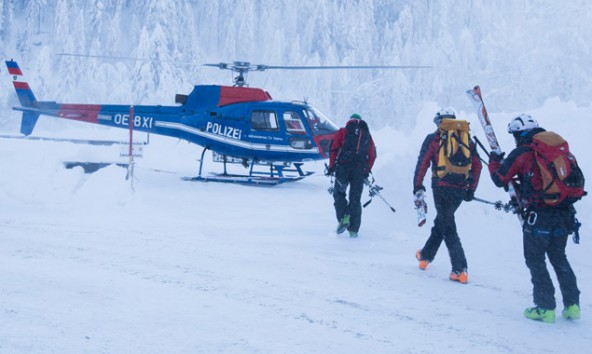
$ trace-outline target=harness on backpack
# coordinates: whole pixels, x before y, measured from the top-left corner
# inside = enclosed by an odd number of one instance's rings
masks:
[[[448,119],[442,119],[438,129],[440,136],[440,141],[438,153],[438,164],[435,173],[437,177],[449,180],[452,182],[463,182],[469,177],[469,173],[472,165],[471,154],[469,143],[469,122],[464,120]]]
[[[546,205],[555,206],[562,203],[567,204],[572,204],[587,194],[584,190],[585,179],[582,172],[577,163],[575,156],[570,152],[568,143],[559,135],[553,132],[546,131],[534,135],[530,144],[535,154],[535,159],[541,174],[543,188],[540,194],[541,199]]]
[[[338,158],[338,163],[345,163],[362,167],[367,165],[369,157],[368,155],[371,142],[371,136],[366,122],[362,120],[357,120],[346,125],[346,132],[342,148]]]

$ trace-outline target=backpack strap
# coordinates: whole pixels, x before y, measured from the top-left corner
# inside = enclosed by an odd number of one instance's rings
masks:
[[[471,150],[470,145],[466,145],[468,144],[464,142],[453,132],[451,135],[451,137],[455,139],[461,147],[463,147],[470,152],[471,152]]]

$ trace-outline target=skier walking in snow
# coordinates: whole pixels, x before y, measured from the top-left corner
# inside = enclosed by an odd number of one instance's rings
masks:
[[[443,240],[448,248],[452,268],[449,279],[463,283],[468,283],[467,260],[457,231],[454,214],[463,200],[468,201],[472,200],[479,181],[482,166],[474,144],[469,136],[467,121],[456,120],[456,114],[452,108],[443,108],[434,116],[434,122],[438,129],[426,137],[421,147],[413,179],[413,192],[416,203],[423,203],[425,188],[422,182],[431,164],[432,174],[432,188],[436,214],[430,235],[423,248],[416,252],[416,257],[419,262],[419,269],[426,270],[429,263],[433,261]]]
[[[361,222],[362,209],[361,200],[364,184],[370,173],[376,157],[376,148],[366,122],[359,115],[354,113],[344,127],[340,128],[334,136],[330,152],[330,161],[327,175],[335,175],[336,182],[333,194],[335,211],[338,222],[336,233],[341,234],[347,229],[351,237],[357,237]],[[346,195],[349,186],[349,202]]]
[[[556,273],[563,299],[564,309],[562,314],[565,319],[580,319],[579,294],[576,277],[567,259],[565,252],[568,235],[576,230],[575,209],[571,201],[553,206],[548,205],[542,197],[548,188],[545,189],[540,167],[537,163],[533,143],[534,136],[545,131],[529,114],[521,114],[509,123],[508,132],[514,135],[516,146],[504,160],[504,154],[491,153],[489,167],[492,180],[499,187],[506,187],[517,176],[516,188],[518,193],[523,220],[523,249],[526,264],[530,271],[533,288],[533,299],[535,307],[527,308],[524,312],[525,317],[550,323],[554,322],[556,303],[554,295],[555,289],[546,266],[545,256],[547,256]]]

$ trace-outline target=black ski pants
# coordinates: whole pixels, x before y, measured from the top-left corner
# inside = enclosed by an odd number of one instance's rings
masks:
[[[536,305],[545,309],[556,309],[555,290],[552,280],[546,266],[546,255],[556,274],[565,307],[575,304],[579,304],[579,293],[576,277],[569,263],[565,252],[568,236],[573,230],[575,210],[571,209],[550,207],[542,209],[529,211],[526,215],[523,228],[523,243],[525,262],[530,271],[533,288],[533,300]]]
[[[365,178],[363,169],[346,165],[341,165],[337,167],[335,176],[336,180],[335,187],[333,195],[334,199],[334,204],[337,220],[340,221],[346,214],[350,215],[350,224],[347,231],[358,232],[361,224],[361,217],[362,213],[361,198],[363,191]],[[345,197],[349,186],[349,198]]]
[[[443,240],[447,246],[453,271],[457,271],[461,272],[467,268],[467,263],[464,251],[459,237],[457,231],[455,220],[455,213],[463,200],[465,194],[464,189],[445,187],[433,187],[433,196],[437,214],[434,221],[434,225],[431,230],[431,234],[421,251],[421,257],[426,260],[433,261]]]

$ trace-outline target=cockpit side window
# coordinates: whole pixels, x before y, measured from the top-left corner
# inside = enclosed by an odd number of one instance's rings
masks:
[[[285,126],[288,133],[297,134],[305,134],[306,132],[305,128],[299,115],[295,112],[291,111],[286,111],[283,115]]]
[[[309,126],[314,136],[321,135],[335,133],[339,128],[319,111],[313,107],[309,107],[309,109],[303,111],[307,120]]]
[[[253,111],[251,117],[251,123],[253,128],[257,130],[262,130],[275,131],[279,130],[276,112],[272,111]]]

